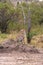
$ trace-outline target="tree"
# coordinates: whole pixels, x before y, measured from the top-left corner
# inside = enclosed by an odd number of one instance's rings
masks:
[[[10,5],[8,8],[8,4],[4,4],[0,9],[0,29],[2,33],[6,32],[9,21],[10,20],[12,20],[12,17],[14,13],[10,8]],[[2,4],[3,4],[3,3],[2,2]]]

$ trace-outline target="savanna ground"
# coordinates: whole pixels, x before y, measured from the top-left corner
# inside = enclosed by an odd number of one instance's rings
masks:
[[[20,39],[19,37],[22,36],[23,37],[24,34],[23,34],[23,30],[17,33],[17,32],[13,32],[13,34],[0,34],[0,46],[2,43],[3,49],[0,47],[1,48],[1,51],[0,51],[0,65],[43,65],[43,34],[42,35],[37,35],[32,38],[31,42],[28,45],[26,44],[26,47],[25,44],[21,44],[21,43],[24,43],[25,40],[23,38],[22,41],[16,41]],[[12,41],[9,42],[10,38]],[[4,49],[4,46],[6,50],[3,50]],[[19,43],[19,47],[18,47],[18,43]],[[33,47],[33,46],[36,46],[36,47]],[[13,40],[15,40],[13,41]],[[23,42],[22,42],[23,41]],[[21,42],[21,43],[20,42]],[[6,44],[7,43],[7,44]],[[36,47],[37,47],[37,48]],[[8,49],[8,50],[7,49]]]
[[[11,5],[7,3],[0,3],[0,15],[1,13],[0,20],[0,32],[1,30],[0,35],[0,65],[43,65],[43,3],[39,3],[40,5],[39,7],[38,3],[36,6],[36,3],[32,3],[31,5],[25,3],[19,4],[16,5],[18,6],[13,8],[12,5]],[[28,17],[29,5],[31,8],[31,14],[32,12],[31,17],[32,21],[31,19],[32,25],[30,32],[29,37],[31,40],[31,42],[27,44],[27,40],[26,36],[24,34],[24,30],[20,30],[22,29],[24,29],[24,27],[21,23],[25,20],[23,20],[23,15],[21,14],[23,14],[21,10],[21,4],[23,6],[26,17],[27,18],[26,21],[29,21]],[[19,32],[17,31],[17,32],[13,30],[18,30],[19,30]],[[6,33],[9,32],[10,32],[11,30],[11,33]],[[6,25],[7,23],[7,27]],[[3,12],[4,11],[6,12]],[[25,39],[24,37],[25,36]]]

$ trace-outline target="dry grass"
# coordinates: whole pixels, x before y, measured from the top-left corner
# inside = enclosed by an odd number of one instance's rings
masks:
[[[13,40],[19,39],[17,38],[21,36],[25,37],[23,40],[23,42],[27,44],[27,40],[26,35],[25,36],[23,32],[25,32],[23,30],[19,32],[17,33],[18,32],[14,32],[10,34],[0,34],[0,43],[8,39],[15,39]],[[30,44],[35,46],[38,47],[42,47],[43,49],[43,34],[41,35],[39,35],[33,36]]]
[[[31,44],[37,47],[42,47],[43,49],[43,33],[42,35],[38,35],[33,37],[31,41]]]
[[[13,33],[11,34],[0,34],[0,43],[8,39],[16,39],[17,35],[17,33]]]

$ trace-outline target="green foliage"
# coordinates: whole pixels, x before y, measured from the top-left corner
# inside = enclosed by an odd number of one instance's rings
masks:
[[[0,33],[0,38],[6,39],[7,38],[7,34],[3,34],[5,33],[1,34]]]
[[[37,35],[37,33],[35,32],[31,32],[27,34],[29,35],[27,37],[31,39],[33,36]]]
[[[29,33],[28,31],[27,37],[28,41],[30,41],[32,37],[39,34],[43,34],[43,5],[39,3],[33,3],[29,4],[23,3],[22,6],[23,4],[25,14],[26,16],[26,22],[30,21],[28,20],[29,18],[28,11],[29,13],[29,8],[30,6],[30,10],[31,14],[30,13],[31,21],[31,29]],[[28,24],[27,23],[27,25],[28,25]],[[28,27],[27,26],[27,28],[28,28]]]
[[[30,12],[31,12],[30,16],[31,18],[32,26],[40,25],[40,21],[42,25],[43,21],[43,2],[41,3],[34,3],[36,2],[30,4],[22,3],[22,5],[25,13],[26,19],[27,22],[29,18],[29,13],[28,15],[29,11],[29,7],[30,8]]]
[[[10,22],[7,29],[8,32],[12,31],[16,31],[14,30],[19,31],[22,29],[23,29],[24,25],[23,27],[23,22],[22,24],[19,22],[14,22],[10,21]]]
[[[14,9],[15,8],[11,7],[12,6],[7,3],[0,3],[0,29],[3,34],[4,31],[5,33],[9,22],[7,21],[12,20],[12,16],[14,13]]]
[[[29,35],[30,38],[35,34],[38,34],[32,30],[35,29],[36,31],[38,32],[38,30],[41,26],[43,26],[42,22],[43,23],[43,4],[39,3],[37,4],[37,3],[31,3],[31,4],[21,3],[21,4],[18,3],[17,6],[15,8],[10,4],[9,3],[0,3],[0,13],[2,16],[0,16],[0,23],[2,24],[0,25],[0,31],[2,29],[2,32],[4,27],[6,28],[6,31],[10,32],[10,31],[20,30],[24,28],[26,29],[26,32],[28,30],[28,21],[29,21],[29,7],[30,7],[30,12],[31,12],[30,18],[31,17],[31,24],[32,24],[32,28],[31,28],[31,31]],[[22,11],[21,5],[23,6],[23,9],[26,17],[26,22],[24,26],[24,17],[23,17],[23,11]],[[4,12],[2,12],[4,10]],[[1,20],[1,18],[3,19]],[[2,13],[4,13],[2,14]],[[3,15],[3,14],[5,14]],[[3,23],[3,22],[5,22]],[[4,26],[2,27],[2,26]],[[38,27],[36,28],[36,27]],[[41,30],[40,31],[41,32]],[[2,13],[1,13],[2,12]],[[3,17],[3,18],[2,18]],[[40,26],[40,27],[39,27]],[[37,29],[37,30],[36,30]]]
[[[39,4],[35,3],[32,3],[31,5],[30,3],[31,13],[32,24],[37,25],[39,25],[40,22],[43,18],[43,6],[42,8],[39,2]]]

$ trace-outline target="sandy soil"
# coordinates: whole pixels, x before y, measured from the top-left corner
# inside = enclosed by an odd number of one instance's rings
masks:
[[[36,49],[35,47],[29,46],[22,44],[20,44],[16,43],[16,45],[14,40],[7,40],[5,43],[4,41],[2,45],[0,45],[0,65],[43,65],[43,48],[41,49]],[[12,43],[12,44],[11,45],[11,43]]]
[[[26,53],[22,53],[14,51],[11,53],[2,53],[4,54],[0,53],[0,65],[43,65],[43,54],[34,54]]]

